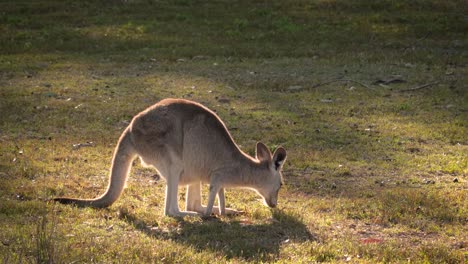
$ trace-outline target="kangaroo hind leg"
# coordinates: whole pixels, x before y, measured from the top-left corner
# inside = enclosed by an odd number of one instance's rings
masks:
[[[201,197],[201,184],[202,183],[198,182],[196,183],[192,183],[188,185],[187,184],[186,203],[186,208],[185,206],[186,211],[192,211],[197,212],[201,214],[205,213],[206,208],[202,206]]]
[[[166,187],[165,204],[164,215],[169,216],[178,217],[182,217],[188,215],[197,215],[197,213],[193,212],[180,211],[178,204],[178,187],[180,178],[183,172],[183,168],[173,166],[169,167],[168,165],[167,169],[158,169],[163,174],[166,179]]]
[[[201,190],[201,183],[193,183],[188,185],[187,184],[186,205],[186,211],[192,211],[196,212],[200,214],[205,214],[207,207],[202,205]],[[219,206],[213,206],[213,213],[221,215],[236,215],[244,212],[229,208],[225,208],[225,202],[224,189],[221,189],[218,193],[218,202]],[[224,208],[224,210],[220,209]]]

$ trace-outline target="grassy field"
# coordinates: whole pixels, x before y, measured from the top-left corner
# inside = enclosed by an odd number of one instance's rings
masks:
[[[296,263],[332,262],[337,263],[468,263],[468,7],[465,0],[396,0],[230,1],[148,0],[66,1],[0,1],[0,261],[7,263],[229,263],[255,262]],[[164,182],[151,170],[136,162],[122,197],[108,209],[82,209],[47,202],[50,198],[63,195],[90,198],[100,195],[106,186],[113,149],[120,134],[135,114],[167,96],[199,101],[217,112],[243,150],[253,155],[256,141],[262,141],[272,149],[281,145],[289,152],[284,170],[285,186],[280,192],[278,209],[271,210],[261,204],[253,191],[227,190],[227,206],[246,211],[243,215],[205,220],[198,217],[179,219],[163,216]],[[184,200],[184,192],[181,188],[180,205]]]

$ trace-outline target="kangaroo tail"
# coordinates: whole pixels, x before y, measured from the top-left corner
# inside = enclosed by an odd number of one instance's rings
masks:
[[[87,207],[102,208],[107,207],[114,203],[119,197],[123,191],[132,163],[138,153],[135,151],[131,137],[131,133],[128,127],[123,133],[120,138],[114,153],[110,174],[109,184],[105,193],[100,197],[93,199],[79,199],[62,197],[54,198],[53,200],[63,204],[72,204],[81,207]]]

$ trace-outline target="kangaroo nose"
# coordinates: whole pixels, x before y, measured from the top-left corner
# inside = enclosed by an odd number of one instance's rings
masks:
[[[275,208],[277,206],[277,202],[273,200],[269,200],[268,202],[268,206],[272,208]]]

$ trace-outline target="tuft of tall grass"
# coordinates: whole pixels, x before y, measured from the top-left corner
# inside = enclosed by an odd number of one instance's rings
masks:
[[[54,216],[51,222],[45,214],[38,220],[35,238],[36,245],[35,252],[36,263],[47,263],[51,264],[56,263],[61,263],[58,259],[57,248],[56,231],[56,227],[57,223]]]

